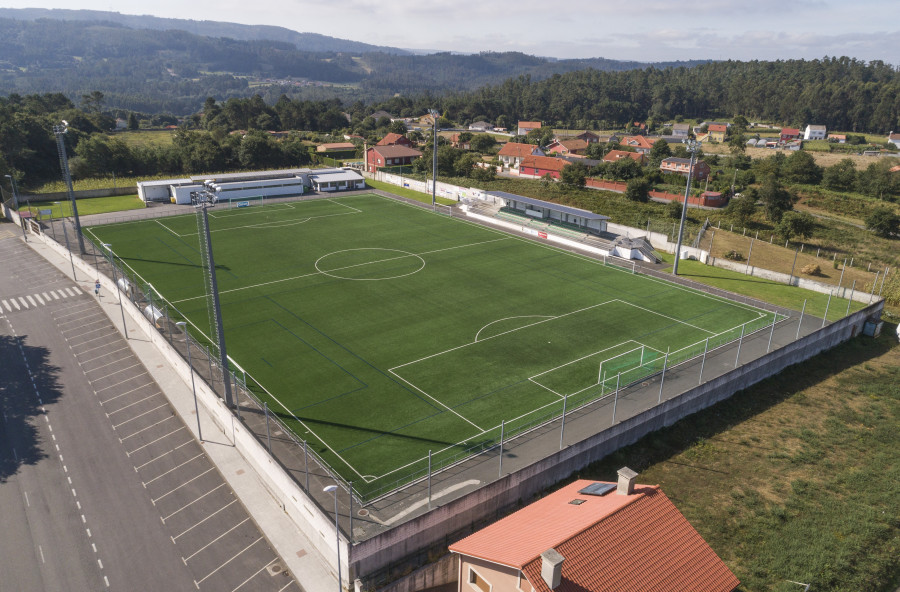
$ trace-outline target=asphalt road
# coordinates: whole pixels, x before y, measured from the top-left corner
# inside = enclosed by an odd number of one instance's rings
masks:
[[[280,561],[198,443],[185,428],[139,360],[97,304],[89,277],[76,285],[12,234],[13,225],[1,224],[0,233],[0,406],[3,412],[0,443],[0,590],[270,590],[299,589],[280,567]]]

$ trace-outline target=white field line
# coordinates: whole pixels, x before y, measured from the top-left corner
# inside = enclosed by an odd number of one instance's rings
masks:
[[[302,224],[317,219],[348,215],[352,215],[354,212],[343,212],[332,214],[326,214],[315,216],[310,216],[290,221],[278,222],[267,222],[217,229],[210,229],[211,233],[223,232],[237,230],[263,228],[276,228],[292,226]],[[195,236],[199,233],[191,233],[183,235],[184,237]]]
[[[713,335],[715,334],[714,332],[681,320],[646,308],[623,300],[617,299],[621,303],[643,310],[647,312],[679,323]]]
[[[496,320],[489,323],[483,326],[476,334],[474,340],[476,342],[478,342],[480,333],[491,325],[508,320],[516,319],[521,318],[544,318],[546,319],[553,318],[552,315],[522,315],[518,316],[514,316]]]
[[[596,355],[597,354],[619,347],[628,343],[638,343],[640,346],[639,342],[632,340],[627,340],[617,344],[588,354],[555,367],[529,377],[529,380],[536,378],[548,373]]]
[[[179,238],[183,238],[183,235],[177,233],[173,230],[164,224],[158,219],[154,220],[162,227],[169,232],[175,236]]]
[[[399,379],[437,404],[479,430],[483,433],[484,429],[479,426],[434,397],[433,397],[423,390],[401,376],[393,372],[393,370],[389,370],[389,372]]]
[[[243,216],[250,216],[263,214],[273,210],[295,209],[288,204],[283,203],[268,204],[262,203],[249,209],[233,207],[222,210],[209,212],[209,216],[215,218],[225,218],[238,215]],[[261,208],[270,208],[265,211],[260,211]],[[238,198],[232,198],[241,201],[245,201]]]

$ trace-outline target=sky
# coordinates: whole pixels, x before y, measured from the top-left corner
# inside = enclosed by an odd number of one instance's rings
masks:
[[[31,7],[106,10],[129,14],[149,14],[154,16],[282,26],[298,31],[408,49],[450,51],[465,53],[484,51],[519,51],[534,55],[562,58],[601,57],[620,60],[657,61],[708,59],[764,60],[848,56],[868,61],[879,60],[900,66],[900,0],[695,0],[688,2],[649,0],[627,2],[620,0],[571,0],[557,4],[546,0],[516,0],[508,3],[497,0],[341,0],[335,3],[318,0],[284,0],[259,4],[245,0],[155,0],[151,2],[96,0],[0,0],[0,6],[11,8]]]

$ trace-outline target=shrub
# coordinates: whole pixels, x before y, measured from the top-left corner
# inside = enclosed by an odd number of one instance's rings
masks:
[[[821,269],[819,265],[814,263],[811,263],[806,265],[801,268],[801,273],[809,275],[813,275],[815,276],[821,274]]]
[[[734,261],[740,261],[744,260],[743,254],[735,250],[732,250],[727,252],[724,256],[727,259]]]

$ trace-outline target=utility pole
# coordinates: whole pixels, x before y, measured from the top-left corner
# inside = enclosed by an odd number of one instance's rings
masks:
[[[675,252],[675,259],[673,267],[673,275],[677,275],[683,238],[684,228],[688,206],[688,199],[691,187],[694,166],[696,159],[696,153],[701,149],[701,142],[694,140],[686,140],[685,143],[690,154],[690,159],[689,172],[687,180],[684,200]]]

